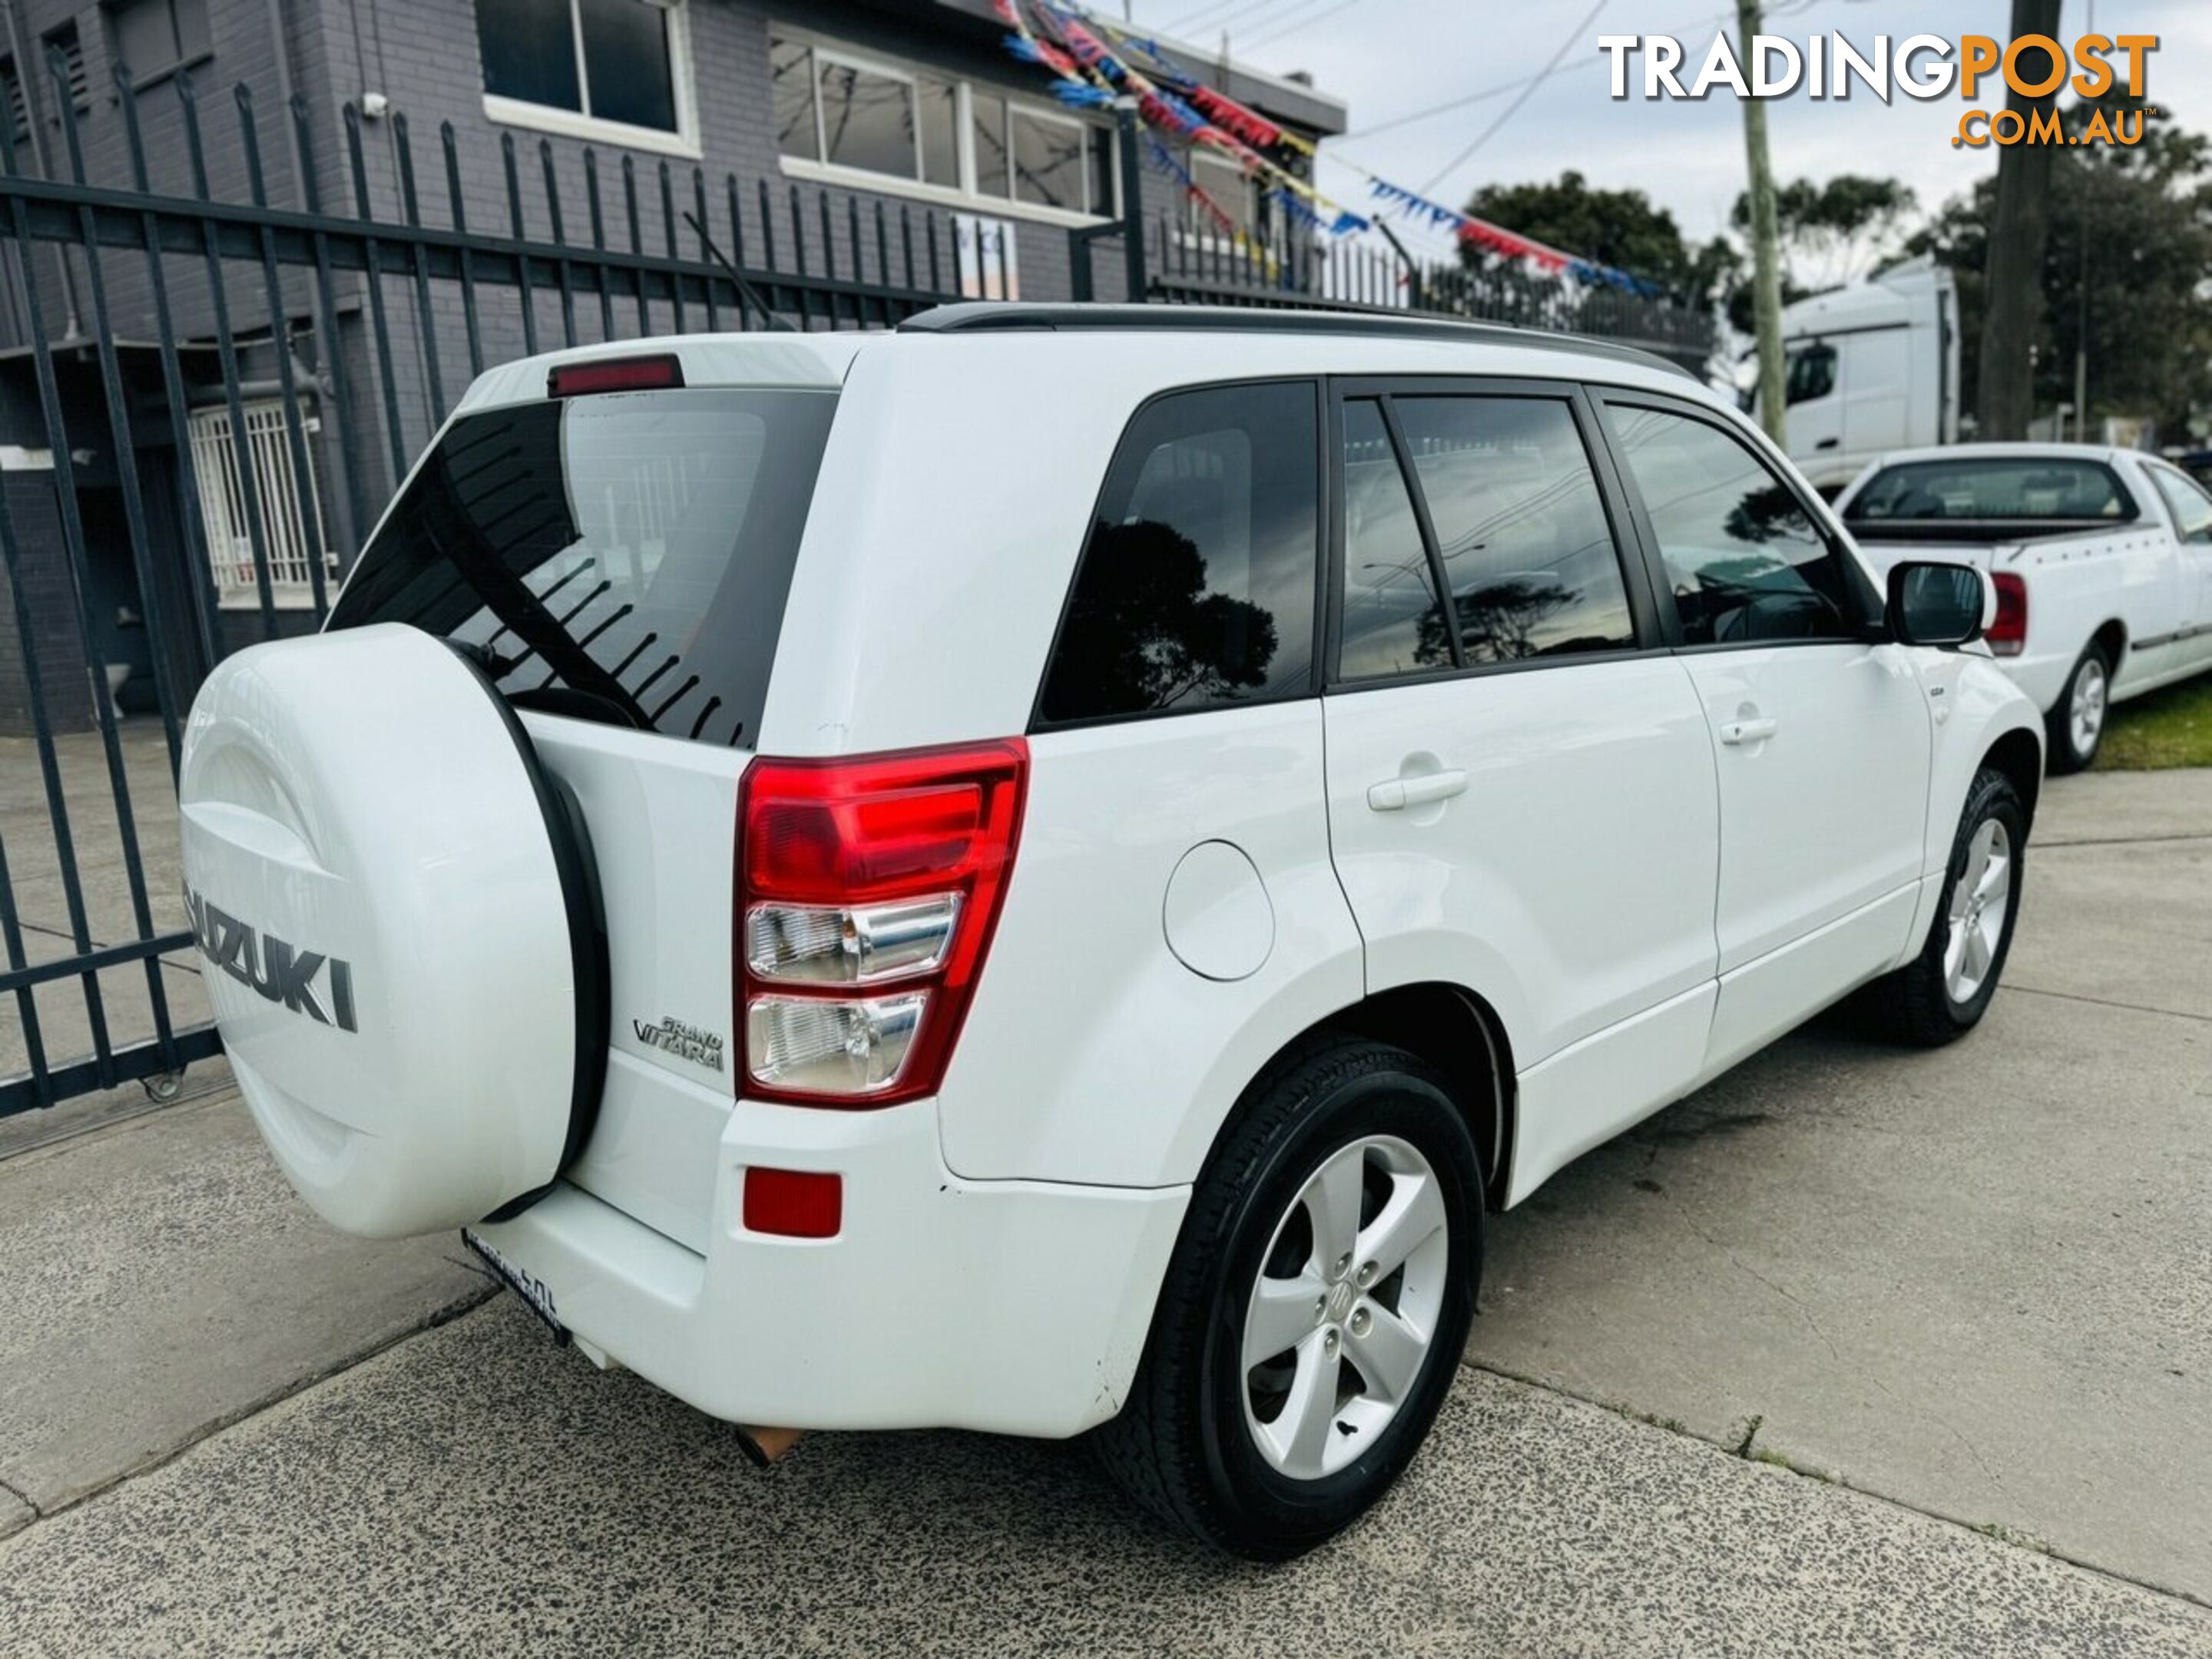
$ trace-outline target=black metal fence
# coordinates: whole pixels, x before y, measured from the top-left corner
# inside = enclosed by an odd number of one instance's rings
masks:
[[[150,140],[137,88],[118,70],[125,184],[90,179],[76,102],[61,88],[63,166],[33,177],[1,141],[0,348],[0,1117],[140,1079],[159,1092],[218,1045],[194,971],[169,831],[182,719],[203,676],[230,649],[319,624],[338,577],[405,467],[475,373],[515,355],[582,343],[782,323],[808,330],[883,326],[959,295],[951,217],[847,194],[599,157],[591,149],[502,140],[497,170],[468,168],[449,125],[421,157],[401,116],[371,140],[357,110],[343,111],[342,156],[321,157],[304,101],[266,123],[244,86],[208,111],[183,73]],[[145,656],[143,720],[124,721],[103,679],[126,618]],[[190,194],[153,187],[149,160],[186,174]],[[271,202],[270,172],[280,169],[301,206]],[[334,182],[352,211],[328,209]]]
[[[1484,268],[1417,259],[1401,248],[1358,243],[1294,243],[1278,251],[1235,244],[1162,217],[1147,227],[1148,298],[1169,302],[1419,313],[1589,336],[1642,348],[1674,361],[1701,378],[1717,345],[1716,323],[1710,313],[1668,299],[1526,272],[1510,263]]]
[[[61,154],[0,136],[0,1117],[138,1080],[161,1097],[191,1062],[218,1052],[183,914],[173,820],[181,721],[213,664],[244,644],[313,629],[386,498],[468,381],[489,365],[550,347],[780,323],[805,330],[883,326],[969,291],[1011,293],[1012,274],[949,215],[867,197],[599,155],[589,146],[501,135],[495,160],[468,155],[450,125],[419,151],[404,118],[342,110],[331,155],[304,100],[264,118],[244,85],[204,110],[189,74],[146,92],[118,65],[112,120],[89,143],[60,60],[54,61]],[[1122,284],[1140,300],[1422,310],[1597,333],[1702,355],[1701,319],[1479,272],[1428,270],[1383,252],[1304,250],[1274,262],[1241,258],[1137,213],[1071,235],[1075,297],[1087,298],[1096,244],[1118,241]],[[1142,201],[1133,127],[1121,139],[1125,200]]]

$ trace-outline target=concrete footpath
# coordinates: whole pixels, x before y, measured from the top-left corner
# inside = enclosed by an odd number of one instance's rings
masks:
[[[2030,852],[2020,942],[1985,1028],[1939,1054],[1900,1054],[1823,1021],[1567,1170],[1496,1227],[1483,1315],[1437,1437],[1397,1492],[1347,1540],[1291,1567],[1261,1571],[1203,1560],[1137,1518],[1073,1449],[947,1434],[820,1436],[765,1476],[744,1465],[726,1430],[641,1383],[556,1348],[447,1241],[371,1246],[329,1234],[290,1197],[233,1098],[217,1095],[0,1160],[0,1653],[1271,1653],[2212,1655],[2212,771],[2054,781]]]

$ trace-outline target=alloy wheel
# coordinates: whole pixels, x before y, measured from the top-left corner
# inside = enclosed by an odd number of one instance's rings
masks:
[[[2081,665],[2073,681],[2069,698],[2068,719],[2069,734],[2076,754],[2086,758],[2095,751],[2105,720],[2108,701],[2108,676],[2101,661],[2093,655]]]
[[[1969,843],[1965,867],[1951,890],[1944,968],[1947,994],[1955,1005],[1968,1004],[1978,994],[1992,970],[2008,918],[2014,862],[2010,836],[2002,823],[1994,817],[1984,820],[1976,830]]]
[[[1336,1150],[1310,1175],[1276,1225],[1248,1305],[1240,1352],[1241,1386],[1247,1425],[1260,1455],[1282,1475],[1309,1481],[1335,1474],[1373,1444],[1410,1395],[1426,1363],[1441,1315],[1449,1261],[1449,1226],[1437,1175],[1420,1151],[1393,1135],[1357,1139]]]

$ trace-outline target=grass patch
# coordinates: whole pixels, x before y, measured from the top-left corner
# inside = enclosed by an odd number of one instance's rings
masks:
[[[2155,769],[2189,767],[2212,767],[2212,677],[2202,676],[2113,708],[2094,770]]]

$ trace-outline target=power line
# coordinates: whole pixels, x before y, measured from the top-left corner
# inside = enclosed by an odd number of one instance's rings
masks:
[[[1246,43],[1243,50],[1262,49],[1358,3],[1358,0],[1335,0],[1334,3],[1325,5],[1322,9],[1288,26],[1263,35],[1261,39]],[[1287,21],[1287,16],[1275,20],[1279,22]]]
[[[1425,195],[1482,146],[1522,106],[1541,82],[1558,72],[1566,55],[1595,21],[1607,0],[1597,0],[1588,15],[1566,35],[1545,68],[1528,82],[1510,105],[1463,149],[1419,188],[1419,194]]]
[[[1561,64],[1538,74],[1493,85],[1342,136],[1347,140],[1376,136],[1442,114],[1502,96],[1582,66],[1604,61],[1601,56]],[[1678,37],[1690,29],[1710,27],[1732,20],[1734,12],[1714,14],[1702,21],[1673,30]],[[1809,8],[1818,0],[1798,0],[1785,11],[1778,5],[1770,13],[1771,16],[1794,15]]]

